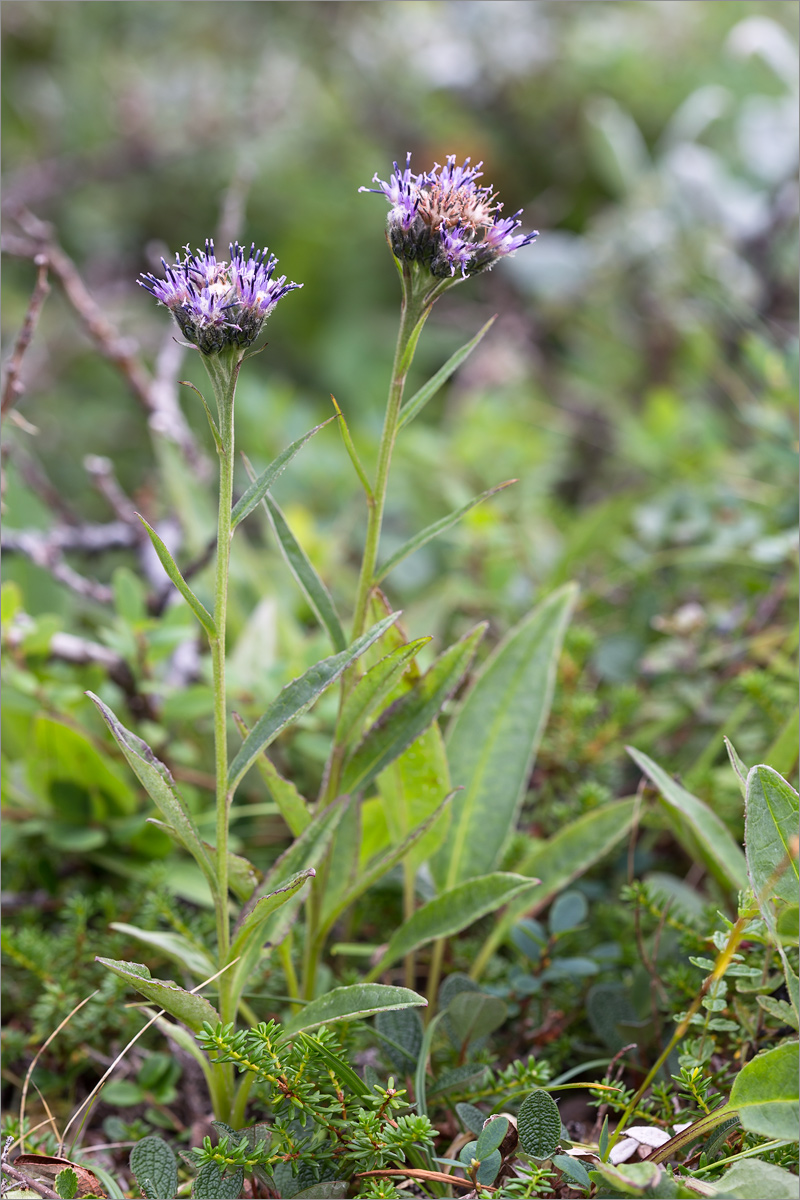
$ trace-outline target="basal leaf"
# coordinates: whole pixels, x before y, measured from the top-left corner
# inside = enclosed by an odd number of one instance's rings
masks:
[[[237,924],[232,943],[228,961],[244,955],[251,944],[257,943],[260,950],[260,935],[268,918],[294,895],[310,879],[316,875],[315,868],[309,868],[288,879],[280,886],[268,894],[260,897]]]
[[[300,677],[287,684],[250,732],[231,763],[228,778],[229,789],[233,790],[257,757],[285,727],[307,710],[322,693],[354,662],[369,648],[398,617],[400,613],[392,613],[355,641],[347,650],[318,662]]]
[[[563,637],[576,594],[575,585],[568,585],[550,596],[509,633],[478,672],[472,686],[448,729],[446,742],[452,786],[462,789],[452,805],[452,833],[432,860],[433,876],[442,889],[491,872],[499,861],[504,848],[515,827],[517,812],[529,780],[535,754],[548,716]]]
[[[271,796],[293,836],[298,837],[308,825],[312,818],[307,802],[292,782],[282,777],[265,751],[256,758],[255,765]],[[250,730],[239,715],[234,712],[234,719],[244,739],[248,736]]]
[[[206,951],[196,946],[185,936],[173,931],[150,931],[122,922],[112,922],[110,928],[134,938],[147,945],[154,947],[178,962],[198,978],[205,979],[213,975],[217,968]]]
[[[423,646],[430,642],[430,637],[423,637],[409,643],[398,646],[368,670],[357,683],[347,698],[337,723],[335,736],[337,744],[346,745],[361,729],[365,721],[378,705],[393,689],[409,663]]]
[[[153,979],[145,965],[95,957],[97,961],[125,980],[149,1000],[179,1020],[195,1032],[199,1032],[205,1020],[216,1026],[220,1019],[219,1015],[212,1005],[201,995],[184,990],[173,982]]]
[[[384,1010],[426,1006],[427,1002],[424,997],[409,989],[382,985],[375,983],[362,983],[336,988],[308,1004],[283,1027],[288,1036],[339,1021],[360,1020]]]

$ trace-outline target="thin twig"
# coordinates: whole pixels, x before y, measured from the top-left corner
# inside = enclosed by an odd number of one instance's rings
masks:
[[[48,258],[44,255],[38,255],[33,259],[37,269],[37,277],[24,319],[7,365],[0,407],[0,419],[6,416],[19,400],[25,390],[19,378],[23,359],[33,337],[44,301],[50,290],[48,279]]]

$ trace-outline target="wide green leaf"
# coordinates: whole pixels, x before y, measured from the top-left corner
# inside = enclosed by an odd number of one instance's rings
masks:
[[[403,560],[434,538],[454,525],[465,515],[484,500],[518,481],[512,479],[486,490],[463,505],[425,528],[399,547],[397,551],[383,564],[379,567],[373,579],[373,583],[378,584]]]
[[[336,652],[346,650],[347,641],[331,597],[325,585],[292,532],[280,508],[270,495],[263,497],[263,504],[288,566],[321,624],[326,629]]]
[[[773,1163],[753,1158],[734,1163],[716,1182],[718,1194],[736,1200],[798,1200],[798,1176]]]
[[[627,747],[627,751],[643,772],[655,785],[661,795],[663,809],[675,835],[692,857],[704,863],[713,876],[727,889],[744,890],[747,885],[747,869],[744,854],[721,819],[701,800],[690,793],[646,755],[632,747]]]
[[[141,964],[96,957],[97,961],[130,984],[150,1001],[156,1004],[195,1032],[200,1032],[205,1021],[215,1025],[221,1019],[212,1005],[201,995],[184,990],[173,982],[152,978],[147,967]]]
[[[379,717],[356,748],[344,768],[341,789],[346,792],[363,790],[431,724],[446,701],[454,692],[468,670],[478,643],[486,628],[486,622],[480,624],[442,653],[417,684]]]
[[[424,997],[409,989],[372,983],[361,983],[336,988],[308,1004],[284,1026],[284,1032],[290,1036],[327,1024],[339,1021],[360,1020],[382,1011],[428,1005]]]
[[[401,408],[398,424],[398,430],[412,420],[447,381],[475,348],[489,330],[496,319],[496,313],[485,324],[472,339],[454,353],[440,369]]]
[[[137,514],[148,534],[158,557],[166,573],[171,581],[185,600],[210,638],[216,638],[217,632],[214,619],[194,593],[186,582],[165,544],[155,531],[141,515]]]
[[[315,427],[302,437],[289,445],[259,476],[252,481],[232,510],[231,517],[232,527],[235,528],[258,504],[277,480],[297,452],[320,430],[336,418],[332,417]]]
[[[97,707],[132,769],[182,844],[194,857],[206,877],[213,892],[217,888],[213,867],[194,820],[179,793],[169,770],[154,754],[145,742],[125,728],[110,709],[92,692],[85,693]]]
[[[368,717],[378,705],[393,689],[409,663],[423,646],[430,642],[431,637],[423,637],[409,643],[402,643],[381,659],[362,676],[348,696],[338,720],[335,735],[336,744],[346,745],[360,730]]]
[[[229,789],[233,790],[257,757],[287,725],[304,713],[325,690],[382,635],[400,614],[392,613],[361,636],[346,650],[317,663],[302,675],[285,686],[248,735],[230,766],[228,778]]]
[[[797,1141],[800,1120],[797,1042],[787,1043],[758,1055],[745,1065],[734,1080],[728,1107],[737,1111],[742,1125],[751,1132],[770,1138],[782,1138],[792,1141]]]
[[[150,931],[122,922],[112,922],[110,928],[134,938],[139,941],[155,948],[177,961],[198,978],[205,979],[214,974],[216,968],[209,955],[183,935],[173,931]]]
[[[495,911],[523,892],[531,890],[538,881],[511,873],[498,872],[470,880],[444,892],[421,907],[395,931],[382,958],[367,978],[373,979],[394,962],[429,942],[458,933],[485,915]]]
[[[529,780],[534,758],[550,709],[562,640],[576,596],[575,585],[568,585],[552,594],[507,635],[477,674],[476,679],[448,729],[446,742],[452,785],[463,789],[452,805],[452,833],[432,860],[433,875],[440,889],[492,872],[515,828],[517,813]]]

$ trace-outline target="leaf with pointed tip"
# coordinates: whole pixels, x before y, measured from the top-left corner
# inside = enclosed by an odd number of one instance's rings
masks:
[[[748,769],[741,759],[731,741],[726,737],[723,738],[730,762],[738,781],[742,799],[746,799],[746,782],[748,773]]]
[[[85,693],[97,707],[132,769],[182,844],[194,857],[207,879],[212,892],[216,892],[216,880],[212,865],[193,819],[177,789],[171,774],[165,765],[160,762],[146,743],[124,727],[112,711],[92,692]]]
[[[281,475],[286,467],[299,450],[319,431],[336,418],[332,417],[311,430],[280,453],[272,463],[256,478],[250,484],[232,510],[231,517],[232,528],[236,527],[258,504]]]
[[[478,332],[473,338],[452,355],[438,372],[404,404],[401,409],[398,424],[398,430],[412,420],[447,381],[487,333],[496,319],[496,313]]]
[[[463,505],[419,532],[401,546],[378,570],[373,578],[373,583],[378,584],[403,560],[437,536],[451,527],[470,511],[489,497],[506,488],[518,480],[512,479],[486,490]]]
[[[307,1005],[284,1026],[284,1032],[289,1036],[338,1021],[360,1020],[382,1011],[428,1005],[424,997],[409,989],[372,983],[360,983],[353,985],[335,988]]]
[[[261,872],[245,857],[228,852],[228,882],[230,890],[242,904],[249,899],[262,877]],[[148,818],[147,823],[157,827],[179,845],[184,845],[180,837],[173,827],[155,818]],[[215,875],[216,873],[216,848],[204,841],[202,842]]]
[[[267,495],[262,499],[264,507],[287,564],[321,624],[327,632],[336,651],[340,652],[345,650],[347,643],[339,618],[328,590],[289,527],[281,510],[271,496]]]
[[[212,616],[187,584],[164,542],[150,525],[140,514],[136,514],[146,529],[157,555],[167,575],[184,599],[210,638],[215,639],[217,635],[216,625]]]
[[[149,970],[145,965],[96,957],[95,961],[99,962],[128,983],[148,999],[178,1019],[195,1032],[199,1032],[206,1020],[215,1026],[221,1019],[215,1008],[201,995],[184,990],[173,982],[152,978]]]
[[[430,642],[431,637],[423,637],[396,647],[367,671],[359,680],[347,698],[337,723],[335,738],[338,745],[346,745],[357,734],[372,711],[390,693],[409,663],[424,645]]]
[[[257,769],[280,813],[294,837],[299,836],[308,825],[312,819],[307,802],[292,782],[282,777],[268,755],[264,752],[255,759]],[[244,739],[249,733],[248,727],[239,715],[234,712],[234,719]]]
[[[232,791],[258,756],[288,724],[304,713],[325,690],[355,661],[369,648],[398,617],[400,613],[392,613],[355,641],[348,649],[317,663],[302,675],[285,686],[248,735],[231,764],[228,777],[228,788]]]
[[[373,496],[373,492],[365,471],[361,463],[351,436],[347,423],[335,398],[331,393],[331,399],[335,407],[342,439],[350,459],[367,497],[371,500]]]
[[[727,889],[744,890],[747,886],[747,872],[745,856],[722,821],[704,802],[687,791],[657,764],[646,755],[632,747],[627,747],[627,751],[643,772],[655,785],[661,795],[663,808],[676,836],[693,857],[703,862],[718,881]]]
[[[307,881],[315,876],[316,872],[313,867],[300,872],[267,895],[261,896],[237,924],[228,959],[229,963],[239,956],[244,956],[249,943],[259,941],[259,937],[268,918],[294,895]]]
[[[366,788],[382,771],[411,745],[436,717],[447,699],[453,694],[469,668],[477,646],[488,625],[483,621],[440,655],[428,671],[412,688],[381,715],[368,731],[345,764],[341,785],[343,791],[352,792]]]
[[[201,391],[192,383],[186,380],[179,381],[182,386],[186,386],[195,392],[201,399],[218,452],[223,452],[223,442],[216,423],[205,398]]]
[[[489,913],[495,911],[525,891],[533,889],[539,881],[510,873],[498,872],[466,881],[442,893],[421,907],[395,931],[382,958],[367,978],[375,978],[394,962],[429,942],[454,935]]]
[[[173,931],[150,931],[122,922],[112,922],[110,928],[134,938],[147,945],[154,947],[178,962],[198,978],[205,979],[214,974],[216,967],[207,953],[195,945],[185,936]]]

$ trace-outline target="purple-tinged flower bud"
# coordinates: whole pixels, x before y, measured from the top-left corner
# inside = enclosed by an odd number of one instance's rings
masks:
[[[303,285],[286,281],[286,277],[272,278],[278,260],[267,248],[257,251],[253,243],[247,256],[238,242],[230,246],[230,262],[217,262],[213,241],[207,238],[204,250],[191,251],[187,245],[183,260],[178,253],[175,264],[168,264],[162,259],[165,278],[159,279],[151,274],[143,274],[137,282],[172,312],[184,336],[206,354],[219,353],[229,346],[247,347],[255,341],[271,311],[283,296]]]
[[[433,170],[417,175],[412,173],[409,152],[403,172],[394,162],[394,172],[387,183],[375,175],[373,180],[379,187],[358,189],[385,195],[391,206],[387,219],[388,237],[393,253],[400,261],[422,263],[438,278],[464,278],[489,268],[500,258],[509,256],[538,237],[537,231],[524,235],[513,232],[521,225],[519,212],[510,218],[500,218],[501,207],[491,187],[478,185],[482,163],[472,166],[469,157],[459,166],[454,155],[448,156],[445,165],[435,164]]]

